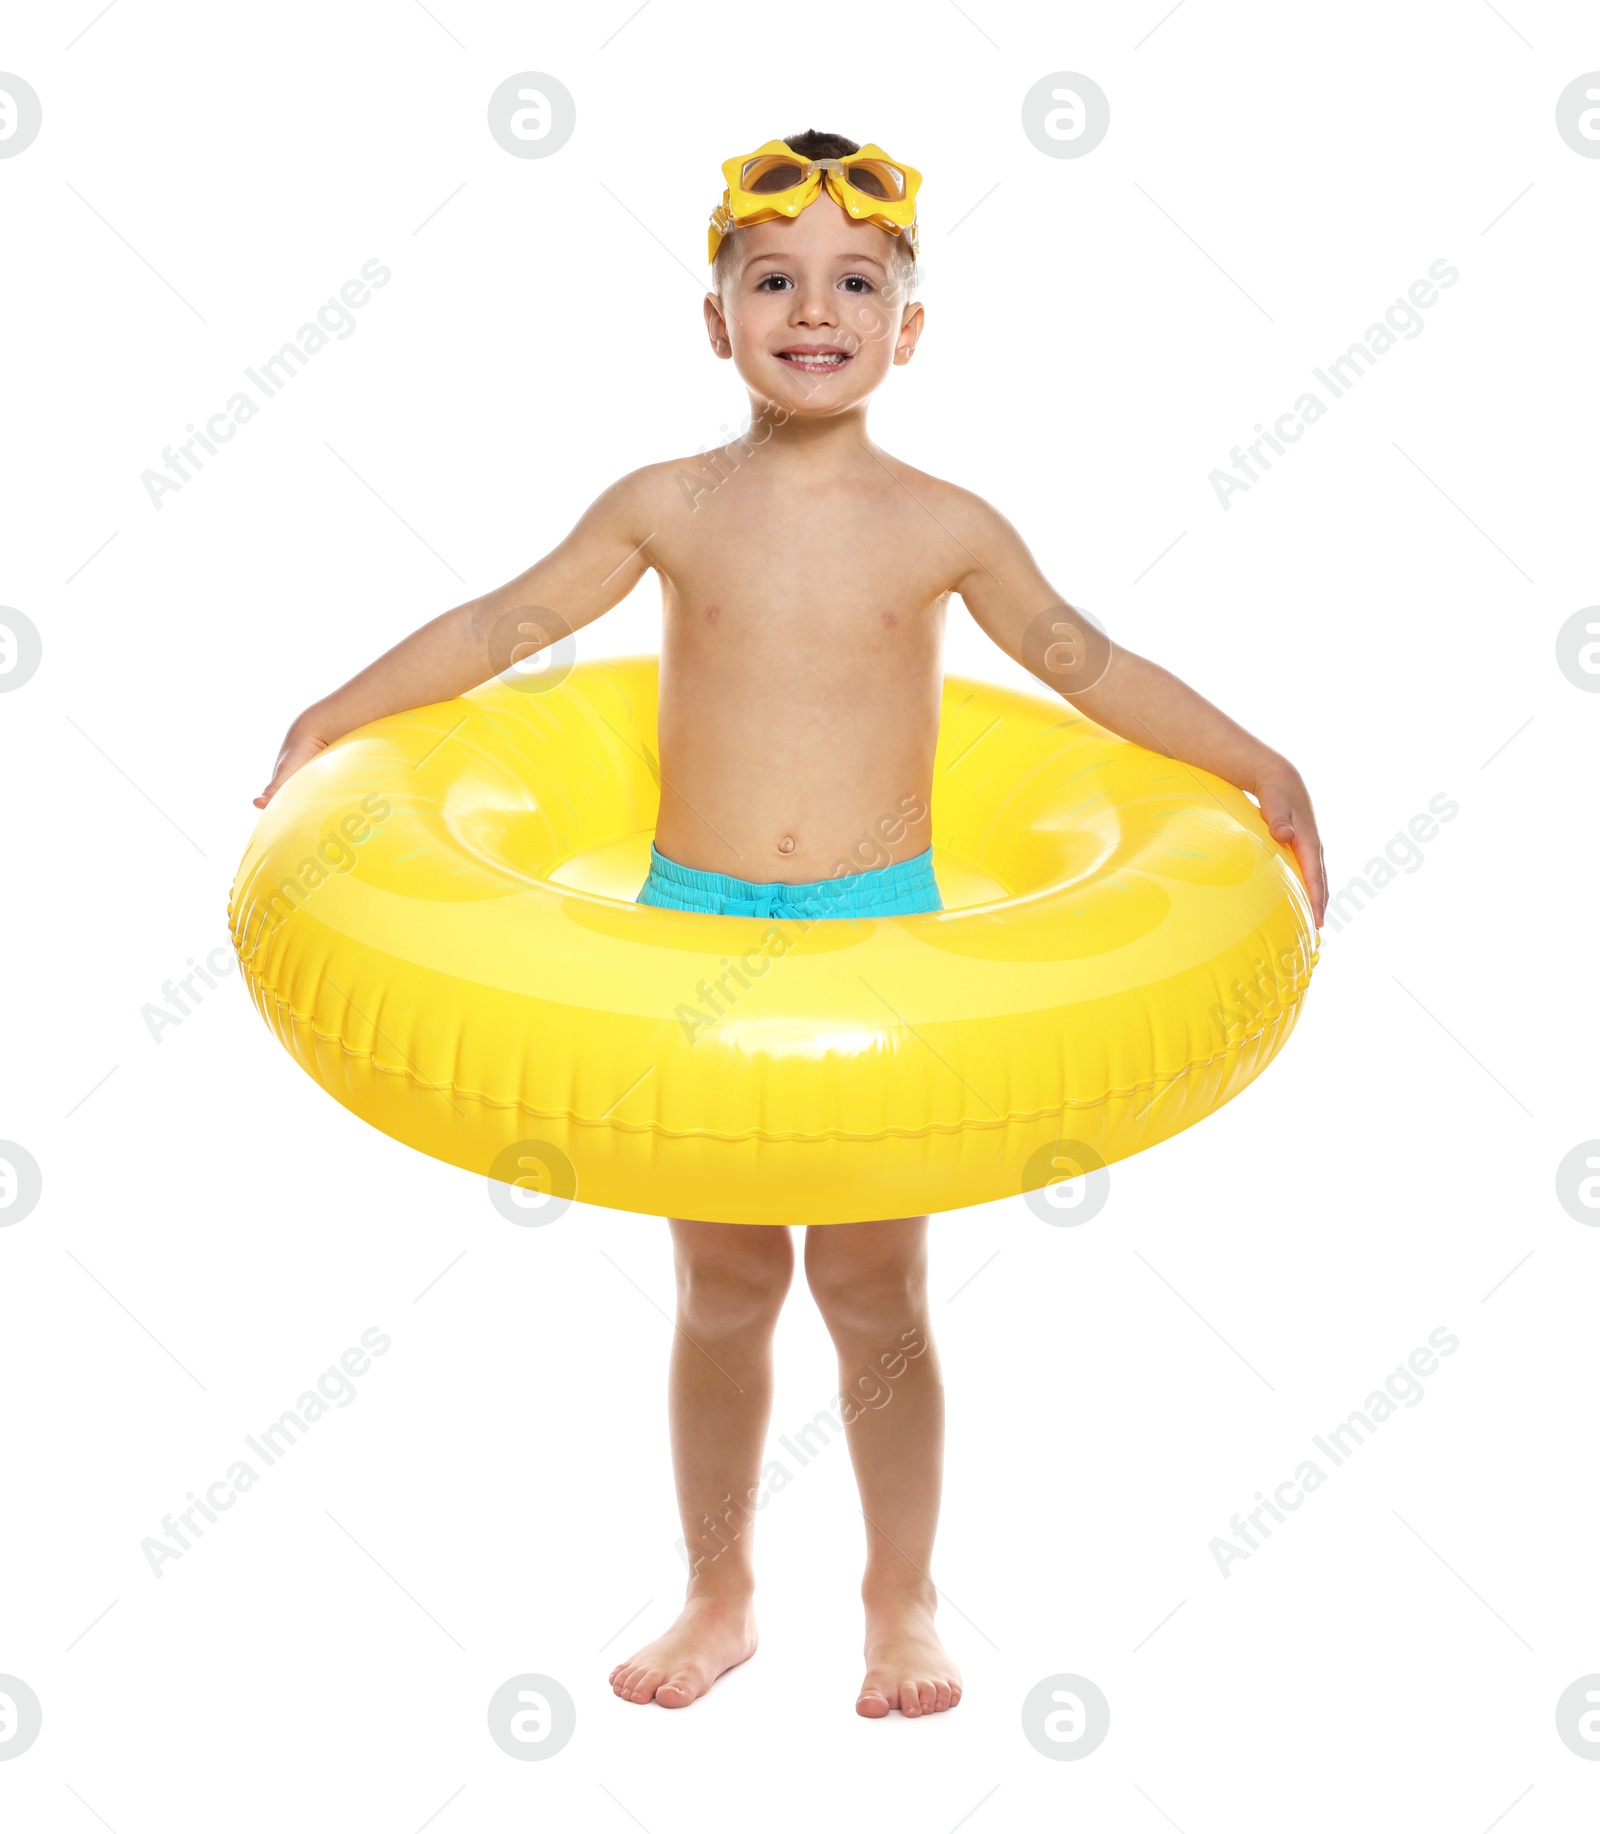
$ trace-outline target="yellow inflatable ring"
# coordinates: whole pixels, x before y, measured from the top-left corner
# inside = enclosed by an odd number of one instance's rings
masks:
[[[946,679],[932,802],[934,863],[946,910],[904,918],[775,921],[636,906],[657,815],[655,656],[585,663],[539,692],[501,678],[456,700],[378,721],[343,738],[293,776],[262,815],[238,872],[229,909],[232,936],[257,1007],[301,1066],[350,1111],[407,1145],[497,1181],[624,1210],[739,1223],[820,1224],[940,1212],[1037,1190],[1164,1140],[1233,1098],[1271,1061],[1294,1024],[1316,956],[1309,907],[1297,870],[1247,797],[1224,781],[1114,737],[1059,700],[956,677]]]

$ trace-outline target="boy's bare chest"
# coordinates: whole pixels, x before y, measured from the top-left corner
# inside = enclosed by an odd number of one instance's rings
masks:
[[[905,516],[859,513],[838,505],[797,503],[791,506],[763,505],[763,514],[741,518],[707,515],[702,524],[670,530],[650,547],[663,578],[668,608],[687,619],[735,628],[757,620],[768,632],[801,622],[814,634],[818,629],[891,631],[905,626],[943,597],[952,579],[949,557],[931,551],[928,537]]]

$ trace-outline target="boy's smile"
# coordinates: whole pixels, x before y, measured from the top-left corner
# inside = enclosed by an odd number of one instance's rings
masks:
[[[841,368],[850,361],[850,352],[826,344],[796,344],[775,352],[779,359],[807,373],[822,375]]]

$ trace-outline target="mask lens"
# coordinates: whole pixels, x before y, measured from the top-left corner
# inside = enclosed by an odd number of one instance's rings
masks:
[[[847,163],[845,177],[855,189],[867,195],[887,201],[897,201],[905,196],[905,181],[902,171],[890,162],[873,159],[864,161]]]
[[[791,158],[770,155],[746,161],[741,170],[741,188],[748,193],[757,194],[777,193],[792,189],[801,182],[802,168]]]

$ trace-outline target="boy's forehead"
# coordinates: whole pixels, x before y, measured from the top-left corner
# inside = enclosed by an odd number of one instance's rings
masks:
[[[878,226],[855,221],[831,198],[824,193],[793,218],[782,218],[738,228],[736,247],[742,263],[766,256],[792,256],[798,253],[853,260],[870,259],[887,269],[894,237]]]

